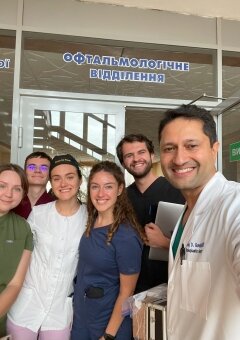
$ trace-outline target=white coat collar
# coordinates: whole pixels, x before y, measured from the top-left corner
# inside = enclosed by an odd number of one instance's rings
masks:
[[[199,196],[195,205],[190,215],[186,224],[182,235],[181,244],[183,239],[185,244],[187,244],[191,238],[192,235],[196,229],[200,227],[201,224],[197,222],[198,218],[203,214],[209,209],[214,210],[218,203],[218,199],[221,192],[224,188],[226,181],[225,177],[219,172],[216,172],[203,189]],[[175,238],[179,223],[183,217],[181,216],[177,224],[172,237],[171,240],[169,256],[170,263],[174,262],[172,251],[172,244]],[[178,260],[180,255],[179,252],[180,248],[179,246],[177,251],[175,259],[175,264]],[[186,209],[186,204],[184,209]]]

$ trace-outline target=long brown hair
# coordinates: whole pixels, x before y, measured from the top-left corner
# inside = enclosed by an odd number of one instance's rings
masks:
[[[86,236],[88,237],[94,225],[94,223],[98,213],[91,200],[90,193],[90,186],[93,176],[100,171],[104,171],[110,173],[116,180],[119,186],[123,185],[123,189],[121,193],[117,198],[113,211],[113,216],[114,220],[112,224],[109,228],[107,235],[107,243],[110,243],[112,239],[114,234],[118,228],[121,223],[125,223],[135,229],[136,231],[144,242],[146,241],[146,236],[144,232],[138,222],[135,213],[131,204],[128,198],[125,184],[124,175],[120,167],[113,162],[107,161],[103,161],[94,165],[90,172],[88,183],[87,191],[88,195],[87,200],[88,220],[87,223]]]

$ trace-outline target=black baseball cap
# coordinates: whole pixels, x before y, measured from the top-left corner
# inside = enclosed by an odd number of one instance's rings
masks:
[[[77,172],[80,179],[82,177],[78,162],[77,161],[72,155],[68,154],[63,154],[65,155],[58,155],[53,158],[50,164],[49,174],[51,175],[51,171],[57,166],[63,164],[68,164],[74,166],[77,170]]]

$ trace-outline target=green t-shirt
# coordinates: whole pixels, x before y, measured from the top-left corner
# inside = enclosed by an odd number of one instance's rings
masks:
[[[27,221],[21,217],[12,212],[5,215],[0,216],[0,294],[6,287],[13,277],[16,271],[17,267],[19,263],[24,249],[32,251],[33,247],[33,243],[32,234],[30,227]],[[6,316],[1,318],[0,319],[0,337],[5,335],[5,326]]]

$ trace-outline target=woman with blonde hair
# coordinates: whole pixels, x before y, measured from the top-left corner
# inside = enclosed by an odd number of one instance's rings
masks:
[[[6,314],[8,310],[14,302],[20,292],[28,267],[30,261],[31,253],[33,246],[31,230],[28,223],[21,217],[10,211],[20,203],[23,197],[28,192],[28,185],[27,178],[22,168],[15,164],[6,164],[0,166],[0,337],[6,335]]]

